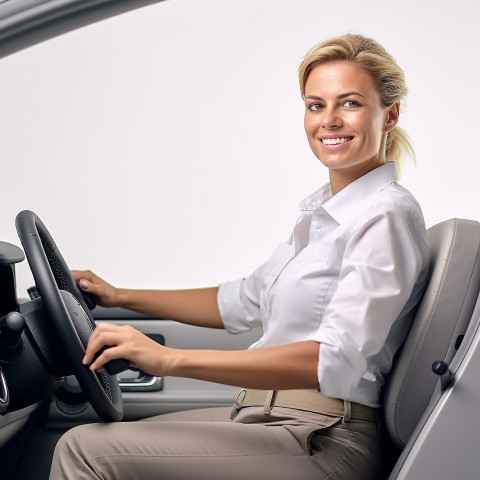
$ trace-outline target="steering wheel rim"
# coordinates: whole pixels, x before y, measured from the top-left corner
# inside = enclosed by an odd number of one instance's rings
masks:
[[[18,214],[15,222],[17,231],[23,247],[39,293],[57,333],[65,354],[68,358],[79,383],[96,413],[105,421],[120,421],[123,417],[123,402],[117,376],[109,374],[103,367],[100,372],[93,372],[86,366],[81,363],[85,353],[86,339],[82,339],[78,331],[62,296],[61,289],[66,291],[73,295],[80,305],[78,309],[84,313],[88,328],[92,331],[96,324],[61,254],[48,230],[38,216],[33,211],[25,210]],[[80,315],[76,311],[75,315],[77,323]]]

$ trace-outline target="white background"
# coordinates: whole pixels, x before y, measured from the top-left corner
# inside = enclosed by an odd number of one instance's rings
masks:
[[[327,173],[308,149],[303,128],[303,108],[297,81],[297,68],[308,48],[330,36],[355,31],[378,39],[395,57],[406,73],[410,91],[399,122],[412,136],[417,156],[417,167],[407,170],[401,182],[413,192],[423,206],[427,227],[451,217],[478,218],[478,149],[480,102],[478,3],[470,1],[368,0],[170,0],[83,28],[0,60],[0,158],[1,166],[0,239],[19,245],[14,226],[15,215],[24,208],[35,211],[46,224],[71,268],[91,268],[118,286],[164,288],[206,286],[247,275],[270,255],[277,243],[287,238],[297,215],[297,202],[327,181]],[[26,261],[17,267],[19,295],[33,282]]]

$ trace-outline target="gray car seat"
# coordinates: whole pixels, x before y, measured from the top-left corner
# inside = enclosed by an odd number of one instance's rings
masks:
[[[393,368],[384,389],[382,403],[385,427],[389,435],[401,450],[405,446],[426,409],[439,381],[439,377],[432,372],[432,363],[438,360],[450,363],[462,340],[473,312],[480,289],[480,225],[477,221],[458,219],[450,219],[431,228],[426,232],[432,255],[429,282],[406,339],[395,360]]]

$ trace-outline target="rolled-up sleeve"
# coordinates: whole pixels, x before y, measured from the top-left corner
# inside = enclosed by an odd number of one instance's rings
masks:
[[[219,286],[217,297],[217,302],[221,318],[225,328],[230,333],[236,334],[247,331],[254,327],[262,324],[260,305],[260,300],[262,276],[263,265],[248,277],[224,283]]]
[[[401,206],[391,203],[378,206],[355,221],[348,235],[337,285],[318,330],[311,338],[320,343],[318,374],[320,388],[324,395],[349,399],[363,377],[368,379],[368,361],[382,350],[396,320],[412,309],[417,300],[411,297],[420,295],[414,292],[420,273],[425,267],[425,254],[424,225],[415,225],[416,217],[412,218]]]

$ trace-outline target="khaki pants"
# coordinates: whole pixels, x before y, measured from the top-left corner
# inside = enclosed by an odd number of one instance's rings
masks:
[[[265,480],[323,480],[367,480],[377,478],[380,467],[379,431],[375,423],[356,420],[345,422],[340,418],[274,406],[270,415],[265,415],[262,407],[248,407],[237,411],[234,406],[230,417],[230,408],[221,408],[198,410],[168,414],[137,422],[83,425],[66,432],[57,445],[53,460],[50,479],[150,480],[154,479],[177,480]]]

